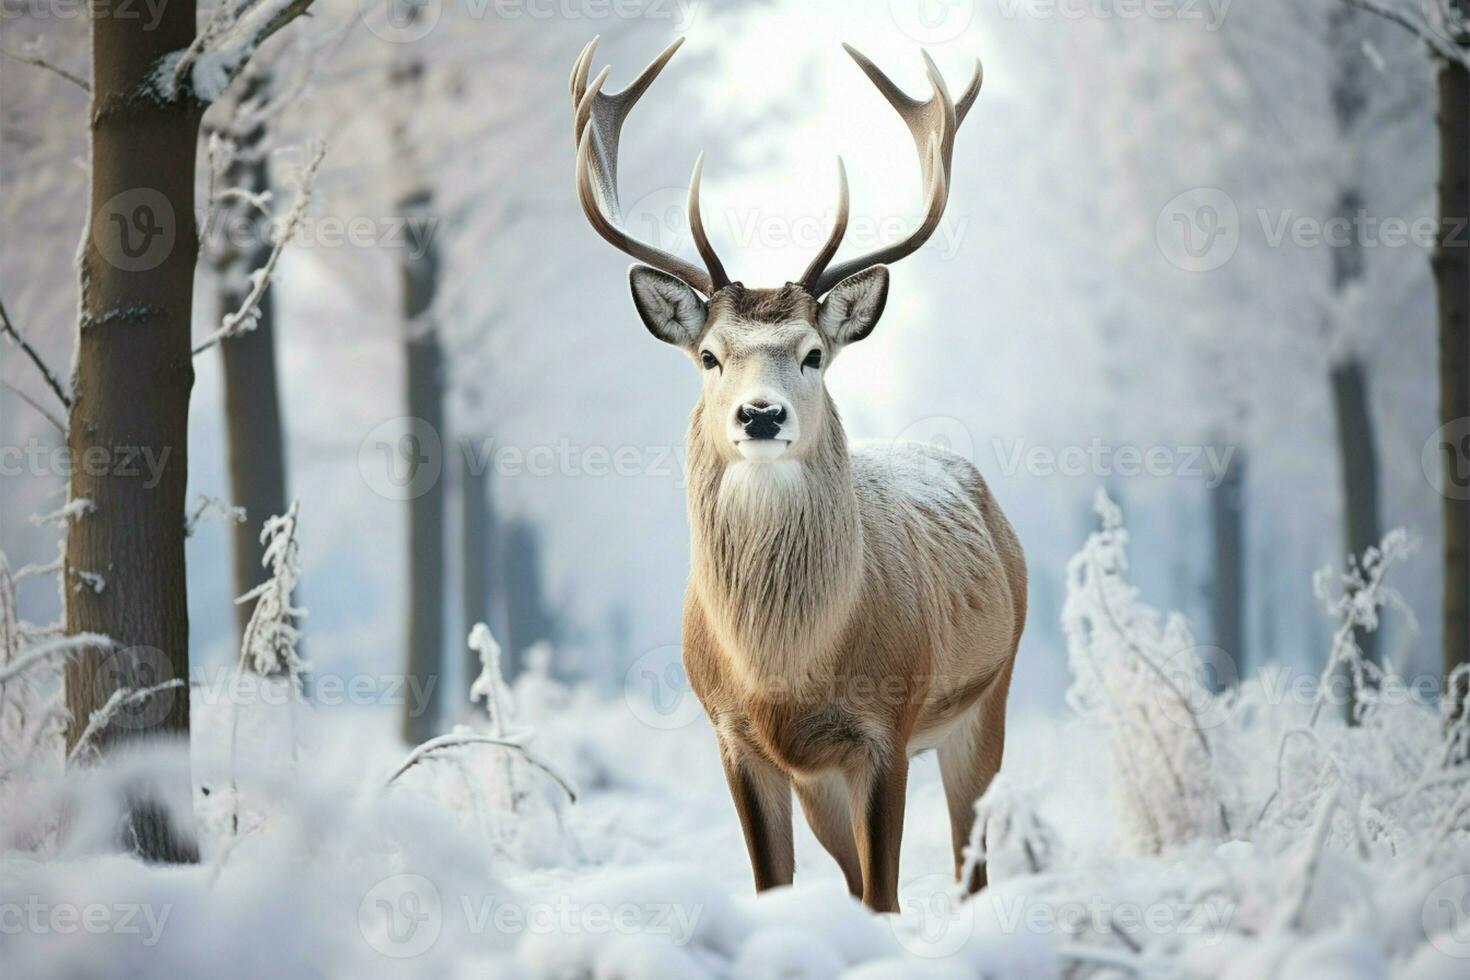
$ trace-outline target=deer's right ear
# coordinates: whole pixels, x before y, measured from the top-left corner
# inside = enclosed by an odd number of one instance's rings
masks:
[[[679,278],[647,266],[635,265],[628,270],[634,305],[648,330],[658,339],[685,349],[692,349],[703,329],[707,316],[707,306],[702,297],[690,286]]]

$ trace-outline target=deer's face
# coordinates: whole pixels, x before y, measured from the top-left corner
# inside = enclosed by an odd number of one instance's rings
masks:
[[[792,283],[778,289],[747,289],[737,283],[717,291],[707,304],[691,287],[671,275],[635,265],[630,274],[635,304],[650,333],[686,351],[702,374],[699,420],[703,436],[727,461],[800,459],[810,454],[824,437],[828,410],[824,371],[841,348],[866,336],[876,323],[886,298],[887,269],[876,265],[841,282],[819,303],[802,287]]]

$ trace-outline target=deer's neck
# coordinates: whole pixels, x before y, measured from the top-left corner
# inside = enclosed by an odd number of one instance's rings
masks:
[[[705,613],[727,652],[737,657],[755,680],[820,669],[855,607],[862,579],[863,541],[845,434],[835,409],[829,408],[820,440],[806,459],[728,463],[704,437],[698,408],[692,421],[688,448],[689,473],[688,506],[692,540],[692,583]]]

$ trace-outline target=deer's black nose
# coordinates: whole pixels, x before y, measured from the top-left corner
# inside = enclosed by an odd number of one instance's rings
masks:
[[[778,435],[781,425],[787,417],[785,407],[762,402],[745,403],[737,410],[737,419],[743,427],[746,435],[753,439],[773,439]]]

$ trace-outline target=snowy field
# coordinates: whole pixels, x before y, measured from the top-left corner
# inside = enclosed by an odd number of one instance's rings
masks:
[[[108,852],[123,788],[185,759],[160,752],[101,769],[74,765],[66,778],[46,752],[4,772],[0,955],[6,977],[245,976],[899,978],[1148,976],[1461,978],[1470,964],[1470,780],[1432,707],[1392,678],[1366,674],[1359,724],[1349,729],[1310,681],[1273,671],[1219,697],[1200,684],[1202,655],[1180,620],[1153,613],[1126,583],[1125,533],[1104,499],[1104,525],[1068,568],[1069,706],[1057,715],[1011,718],[1004,772],[981,803],[991,889],[967,902],[954,893],[944,801],[932,756],[912,768],[904,840],[900,915],[875,917],[846,895],[837,869],[798,817],[796,886],[754,896],[742,839],[704,715],[659,654],[634,668],[622,693],[568,689],[535,669],[507,689],[494,681],[494,645],[477,636],[489,662],[456,743],[409,758],[387,711],[292,705],[282,682],[238,677],[229,692],[195,684],[192,765],[203,862],[160,870]],[[1387,581],[1409,545],[1397,535],[1364,565],[1355,600],[1343,600],[1338,577],[1323,576],[1318,590],[1339,621],[1334,655],[1352,675],[1357,663],[1349,629],[1395,604]],[[6,710],[46,693],[34,669],[8,675]],[[473,738],[497,738],[529,749],[507,749]]]

